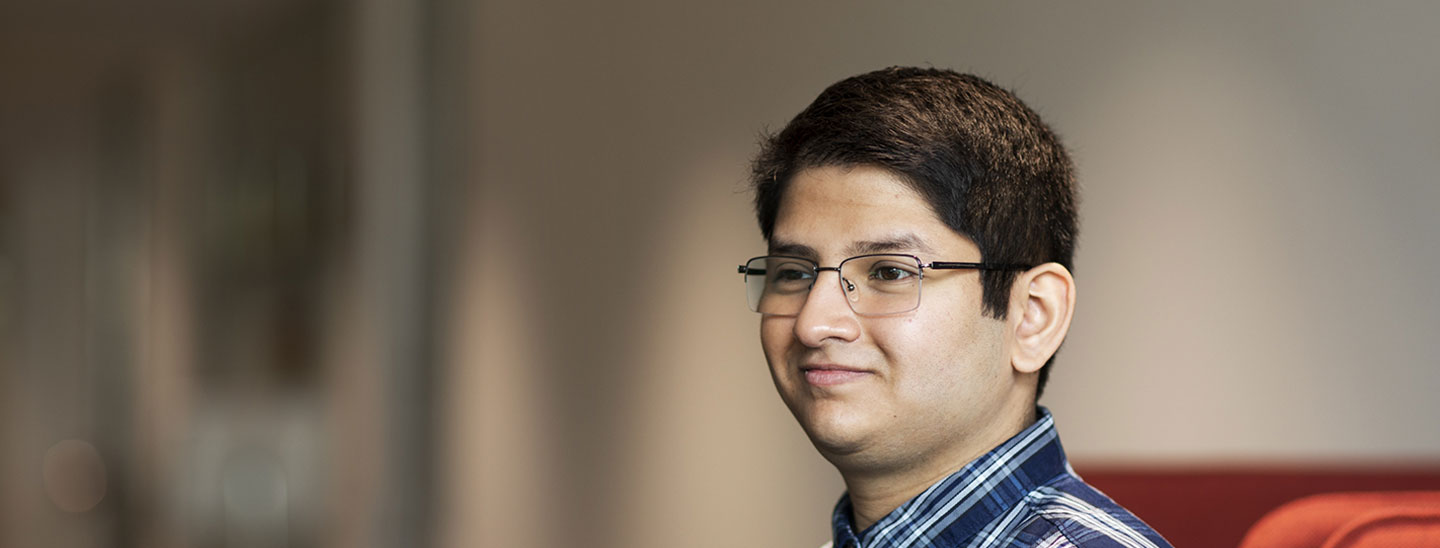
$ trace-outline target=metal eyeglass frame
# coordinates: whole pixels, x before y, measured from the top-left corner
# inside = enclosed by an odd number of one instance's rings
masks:
[[[843,293],[848,293],[845,284],[849,284],[848,290],[854,291],[854,284],[839,274],[844,264],[852,260],[873,257],[904,257],[914,260],[919,273],[920,283],[923,283],[925,270],[948,270],[971,269],[986,271],[1029,270],[1034,265],[997,263],[934,261],[925,264],[918,256],[900,253],[871,253],[846,258],[833,267],[820,266],[816,261],[803,257],[783,255],[764,255],[751,258],[737,267],[737,272],[745,276],[766,274],[766,269],[751,269],[747,265],[757,260],[774,258],[798,260],[814,265],[813,270],[817,280],[819,272],[828,271],[835,271]],[[917,309],[920,301],[919,288],[918,288],[914,307],[904,310],[875,314],[861,313],[854,310],[854,303],[847,300],[853,313],[869,316],[882,316],[905,313]],[[808,290],[813,289],[814,280]],[[761,313],[758,309],[753,311]]]

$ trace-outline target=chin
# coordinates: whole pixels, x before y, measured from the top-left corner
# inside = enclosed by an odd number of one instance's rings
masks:
[[[874,425],[862,415],[824,405],[814,406],[803,414],[796,412],[796,417],[812,443],[821,454],[832,461],[862,452],[873,440]]]

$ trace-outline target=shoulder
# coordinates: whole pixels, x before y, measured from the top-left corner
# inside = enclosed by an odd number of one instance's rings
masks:
[[[1035,518],[1026,529],[1029,537],[1034,540],[1034,546],[1091,548],[1106,547],[1147,548],[1172,548],[1162,537],[1137,517],[1072,474],[1066,473],[1030,493],[1026,501]]]

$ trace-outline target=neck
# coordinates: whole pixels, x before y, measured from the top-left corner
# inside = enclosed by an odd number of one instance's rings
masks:
[[[916,462],[886,468],[860,467],[841,470],[852,505],[852,519],[857,532],[863,531],[900,506],[925,490],[1001,444],[1037,420],[1032,406],[1014,421],[1004,421],[988,432],[979,432],[966,443],[958,443],[952,449]]]

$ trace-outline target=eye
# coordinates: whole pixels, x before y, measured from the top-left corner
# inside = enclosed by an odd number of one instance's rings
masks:
[[[803,280],[810,277],[810,273],[801,268],[792,266],[786,266],[777,269],[776,278],[783,281],[790,281]]]
[[[789,263],[780,265],[775,268],[775,276],[777,280],[781,280],[790,281],[807,279],[813,276],[813,269],[797,263]]]
[[[869,277],[873,280],[889,282],[904,281],[917,274],[910,268],[906,268],[899,265],[888,263],[882,263],[876,265],[871,269]]]
[[[815,276],[814,268],[801,262],[788,262],[772,266],[769,282],[773,288],[784,290],[795,291],[807,289]]]

